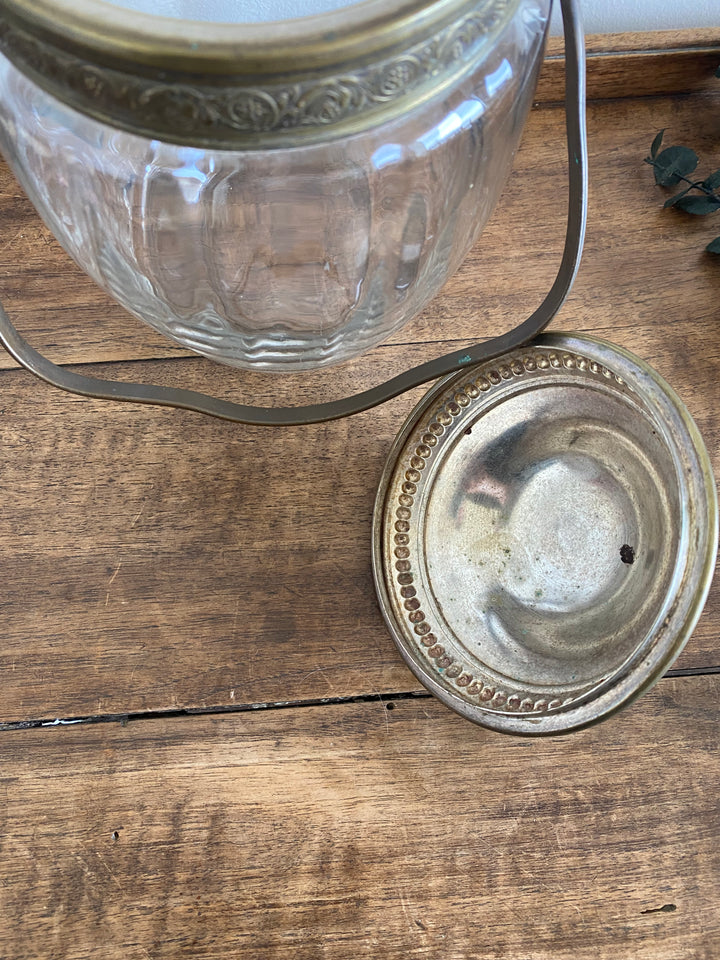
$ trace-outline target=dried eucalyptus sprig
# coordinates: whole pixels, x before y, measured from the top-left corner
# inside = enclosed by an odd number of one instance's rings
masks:
[[[693,149],[683,146],[672,146],[660,150],[665,130],[661,130],[654,139],[650,149],[650,155],[644,160],[654,168],[655,181],[659,186],[670,188],[681,183],[688,185],[665,201],[664,207],[674,207],[692,215],[707,215],[720,209],[720,169],[701,180],[693,180],[689,177],[697,168],[700,159]],[[720,236],[707,244],[706,251],[720,255]]]

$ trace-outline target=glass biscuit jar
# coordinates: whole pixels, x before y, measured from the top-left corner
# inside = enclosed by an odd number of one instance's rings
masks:
[[[18,179],[57,238],[83,269],[133,314],[192,351],[238,366],[280,371],[300,370],[345,360],[381,342],[422,309],[458,267],[490,215],[509,168],[533,94],[551,0],[371,0],[301,18],[253,23],[222,23],[216,18],[244,5],[175,0],[162,6],[141,0],[0,0],[0,146]]]

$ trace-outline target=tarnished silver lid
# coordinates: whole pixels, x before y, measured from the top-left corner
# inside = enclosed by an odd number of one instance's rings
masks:
[[[468,719],[497,730],[519,734],[561,734],[605,718],[648,688],[676,659],[699,617],[711,582],[717,545],[717,499],[708,454],[690,415],[668,385],[647,365],[621,348],[582,336],[547,335],[529,347],[441,381],[414,410],[391,451],[376,501],[373,558],[377,591],[386,622],[407,664],[430,691]]]

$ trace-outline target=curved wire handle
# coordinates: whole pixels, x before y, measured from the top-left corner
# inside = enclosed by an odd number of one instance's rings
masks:
[[[303,406],[270,408],[250,406],[216,398],[194,391],[157,385],[134,384],[96,379],[72,372],[51,362],[27,343],[14,327],[0,303],[0,343],[26,369],[48,383],[69,392],[98,399],[107,399],[187,409],[219,418],[252,425],[296,425],[322,422],[340,418],[369,409],[419,385],[473,364],[492,359],[526,343],[540,333],[560,309],[574,281],[579,265],[584,240],[587,208],[587,153],[585,119],[585,62],[583,38],[576,0],[560,0],[564,24],[566,72],[566,125],[569,161],[569,193],[566,240],[560,267],[551,289],[534,313],[510,332],[424,363],[373,388],[339,400]]]

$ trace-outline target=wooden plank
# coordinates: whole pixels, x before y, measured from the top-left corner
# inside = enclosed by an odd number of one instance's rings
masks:
[[[590,217],[584,260],[573,294],[556,325],[583,330],[616,340],[649,360],[679,388],[695,416],[703,418],[702,401],[692,396],[698,385],[694,355],[702,353],[711,384],[717,381],[719,342],[711,334],[716,320],[716,270],[701,248],[714,235],[711,221],[660,209],[665,194],[655,186],[650,169],[641,162],[657,129],[668,126],[668,142],[690,142],[709,162],[715,143],[720,96],[674,99],[592,105],[589,112],[591,180]],[[509,328],[541,300],[550,283],[559,258],[564,228],[565,186],[562,116],[554,109],[533,113],[504,196],[486,231],[459,272],[424,313],[390,340],[396,343],[478,338]],[[64,317],[55,317],[55,327],[33,327],[31,312],[41,300],[45,305],[44,325],[55,304],[54,288],[64,253],[56,252],[34,262],[25,246],[15,250],[17,270],[32,269],[37,287],[19,320],[20,330],[57,360],[91,361],[172,353],[176,349],[162,341],[130,317],[118,328],[117,319],[102,312],[109,303],[88,279],[73,273],[60,293],[60,302],[73,289],[84,302],[86,314],[66,329]],[[677,351],[673,327],[665,331],[658,319],[682,320],[684,351]],[[361,362],[351,368],[361,387],[370,376]],[[238,372],[237,383],[248,382],[247,395],[256,392],[258,380]],[[25,276],[17,274],[18,293],[8,306],[17,313]],[[335,383],[334,370],[307,380],[322,389],[323,380]],[[295,378],[290,389],[295,392],[303,378]],[[0,365],[13,363],[2,353]],[[67,336],[62,351],[56,344]],[[46,286],[40,280],[47,269]]]
[[[3,507],[0,517],[0,566],[3,572],[0,672],[6,682],[0,720],[81,715],[357,694],[415,685],[395,652],[377,610],[370,569],[370,527],[373,501],[384,456],[413,398],[406,396],[377,412],[329,425],[276,431],[240,427],[190,414],[82,400],[29,385],[26,374],[6,372],[3,379]],[[233,372],[207,365],[193,359],[182,367],[188,383],[226,391]],[[406,362],[408,349],[395,348],[395,367]],[[175,372],[156,362],[146,374]],[[115,372],[135,374],[136,364]]]
[[[586,37],[587,68],[586,72],[587,94],[591,100],[689,93],[707,89],[720,62],[720,27],[713,28],[592,35]],[[536,102],[543,103],[564,101],[565,91],[563,43],[561,36],[549,39],[536,93]]]
[[[370,520],[375,487],[390,443],[418,393],[343,423],[278,431],[231,426],[190,414],[85,401],[59,394],[19,370],[0,373],[0,436],[3,453],[0,551],[3,573],[0,667],[4,681],[0,722],[345,696],[418,689],[394,651],[375,603],[370,571]],[[717,265],[701,251],[713,224],[660,209],[663,197],[642,159],[657,128],[667,125],[673,142],[689,137],[708,158],[717,124],[716,100],[625,101],[591,106],[591,211],[585,259],[573,293],[555,326],[587,331],[627,346],[654,364],[680,392],[698,423],[720,472],[720,340],[717,336]],[[349,393],[476,335],[505,329],[532,310],[549,285],[561,247],[565,201],[561,111],[536,111],[498,214],[462,270],[430,308],[391,343],[357,362],[327,372],[279,379],[245,374],[196,359],[97,367],[100,375],[155,379],[274,404]],[[719,666],[720,596],[716,591],[678,667],[689,669]],[[82,356],[99,357],[96,340]],[[79,345],[79,328],[69,337],[73,350]]]
[[[719,774],[717,722],[720,677],[664,681],[635,706],[603,725],[568,737],[536,742],[491,735],[457,718],[431,699],[398,701],[391,712],[380,702],[244,714],[44,729],[2,735],[0,953],[6,960],[132,960],[315,959],[454,960],[611,960],[619,955],[637,960],[714,960],[720,940],[720,809],[713,786]]]
[[[552,277],[564,230],[565,190],[563,122],[559,113],[544,109],[532,112],[513,173],[501,203],[478,247],[470,254],[458,277],[453,279],[418,320],[407,326],[394,341],[426,339],[447,339],[510,324],[525,316],[529,300],[542,298]],[[18,327],[31,342],[57,362],[89,362],[179,356],[187,353],[153,332],[104,295],[69,259],[38,218],[4,164],[0,160],[0,222],[2,226],[0,296]],[[674,96],[646,102],[631,99],[615,104],[591,104],[588,113],[593,191],[588,251],[592,253],[594,235],[603,246],[599,264],[615,272],[619,236],[632,243],[632,256],[642,253],[646,272],[637,276],[638,287],[649,276],[656,276],[659,261],[664,272],[669,265],[656,244],[639,247],[627,229],[634,219],[649,224],[657,213],[657,195],[649,170],[641,162],[656,131],[666,126],[676,142],[688,141],[710,155],[717,138],[716,123],[720,83],[708,74],[703,81],[704,95],[689,98]],[[673,276],[687,283],[688,261],[677,246],[673,251]],[[523,285],[508,281],[508,264],[522,264]],[[658,223],[663,238],[677,229],[666,213]],[[16,364],[0,350],[0,369]]]
[[[188,413],[82,400],[40,388],[33,399],[25,373],[4,373],[1,431],[4,454],[0,530],[1,598],[0,673],[3,677],[2,721],[235,705],[244,703],[342,697],[419,688],[400,661],[377,609],[371,575],[370,550],[373,500],[382,465],[396,431],[418,394],[398,399],[377,411],[333,424],[277,431],[241,427]],[[679,665],[686,668],[716,667],[720,595],[714,592],[705,614]],[[183,362],[183,376],[191,387],[210,386],[227,395],[233,372],[205,365],[200,359]],[[420,356],[422,347],[386,349],[391,371]],[[143,365],[159,379],[175,372],[176,361]],[[137,364],[119,370],[134,375]]]

